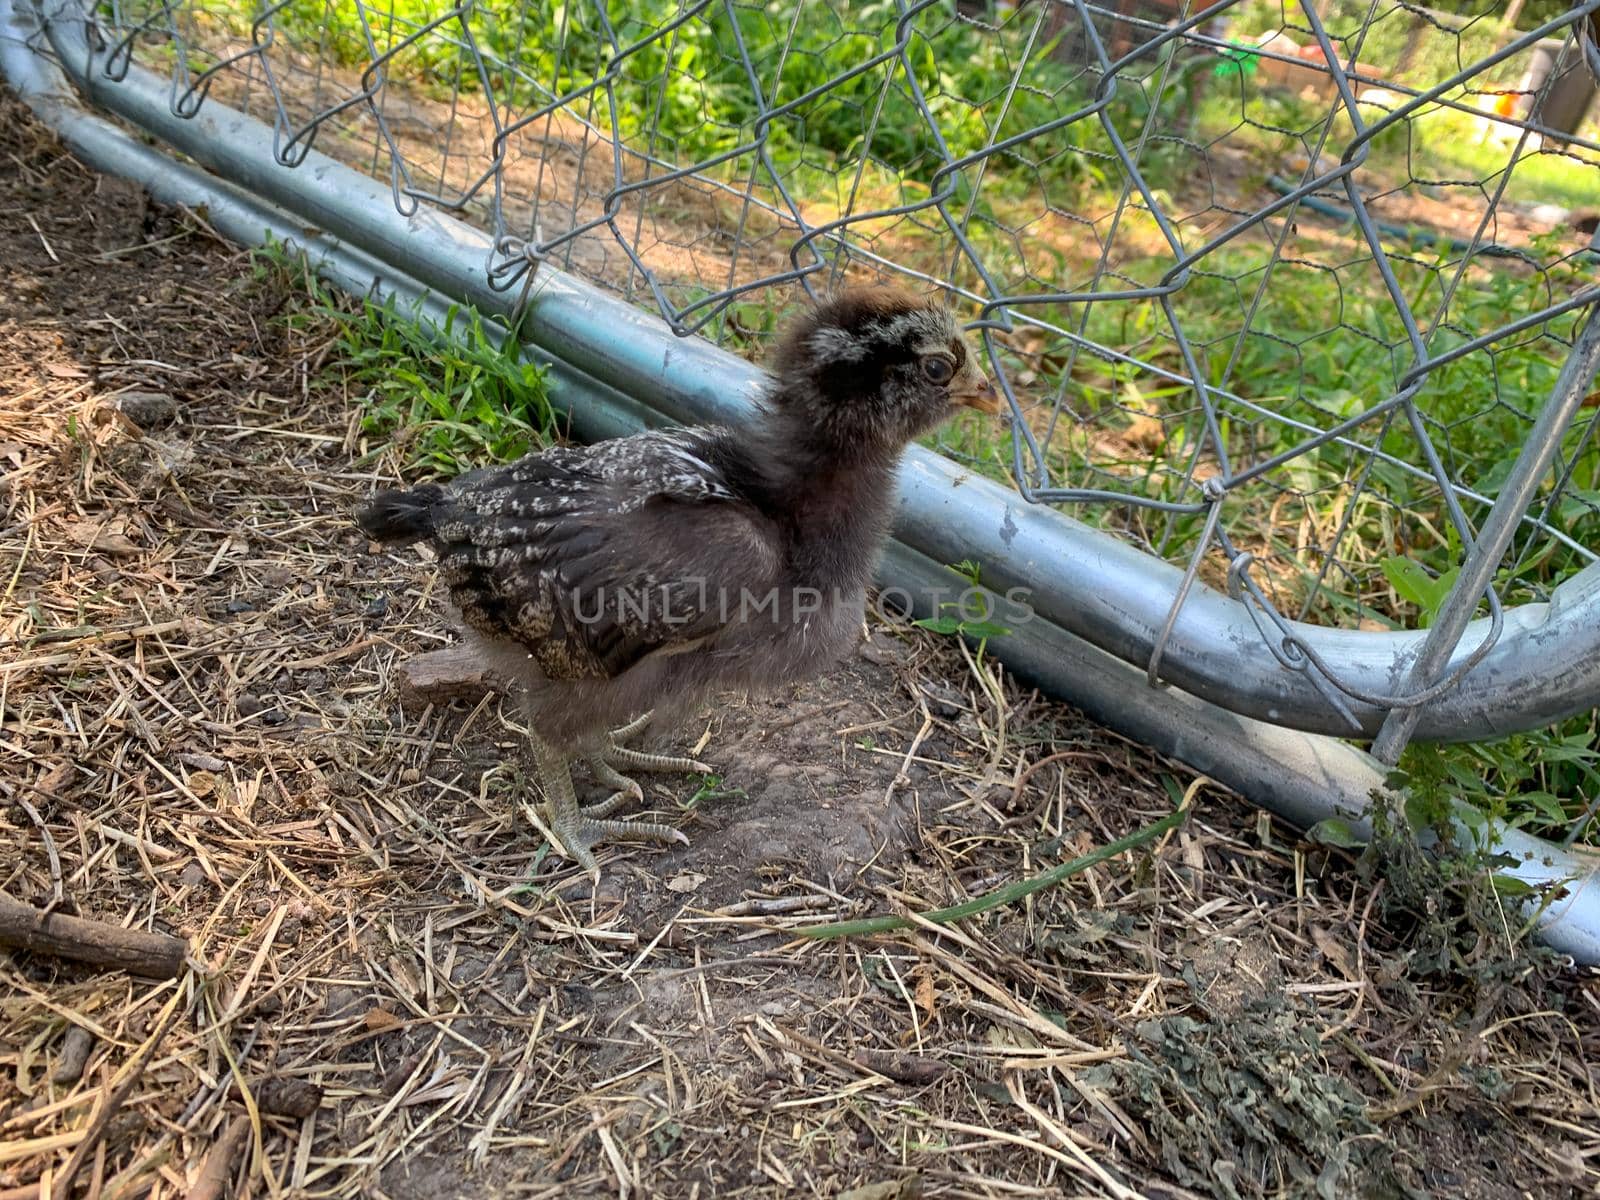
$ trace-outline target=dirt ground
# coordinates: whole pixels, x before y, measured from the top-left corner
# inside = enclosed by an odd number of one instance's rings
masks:
[[[392,470],[359,465],[362,434],[326,327],[283,322],[300,297],[202,226],[84,168],[0,94],[0,757],[0,892],[13,899],[190,940],[186,969],[166,983],[0,949],[0,1196],[233,1197],[848,1196],[855,1200],[926,1197],[1577,1196],[1600,1185],[1600,977],[1547,961],[1428,971],[1413,926],[1338,853],[1311,847],[1234,796],[1021,686],[950,640],[881,621],[837,674],[787,695],[722,700],[672,736],[721,772],[721,784],[652,779],[649,798],[692,837],[689,848],[611,847],[597,893],[509,802],[497,766],[518,752],[499,697],[407,706],[395,687],[402,662],[451,641],[430,571],[415,552],[373,556],[345,514]],[[826,942],[795,937],[797,925],[955,903],[1104,844],[1170,812],[1176,795],[1191,809],[1181,829],[1020,902],[953,925]]]

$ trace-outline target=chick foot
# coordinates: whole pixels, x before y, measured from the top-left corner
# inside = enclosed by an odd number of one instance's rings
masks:
[[[642,790],[632,781],[624,779],[633,789],[622,789],[602,803],[586,807],[578,805],[570,771],[570,756],[558,750],[530,730],[529,739],[540,774],[544,795],[540,808],[551,832],[560,843],[560,848],[598,882],[600,872],[592,849],[603,840],[626,838],[670,844],[688,844],[688,838],[675,828],[661,823],[633,820],[610,819],[610,813],[635,794],[642,799]]]

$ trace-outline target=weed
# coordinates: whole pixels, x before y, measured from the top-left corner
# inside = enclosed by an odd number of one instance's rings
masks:
[[[1447,745],[1420,743],[1409,746],[1401,760],[1401,768],[1410,777],[1420,781],[1435,794],[1446,792],[1496,821],[1560,840],[1573,831],[1575,824],[1593,816],[1592,800],[1600,793],[1600,714],[1592,711],[1546,727],[1490,742]]]
[[[915,625],[939,634],[972,638],[978,642],[977,657],[981,660],[989,637],[1008,635],[1011,630],[991,620],[993,604],[982,590],[979,564],[969,560],[951,566],[971,586],[959,602],[940,604],[940,615],[914,620]],[[974,604],[979,607],[975,616],[968,606]]]
[[[1424,775],[1400,772],[1394,781],[1407,789],[1403,812],[1383,795],[1375,795],[1371,810],[1373,838],[1358,860],[1358,869],[1370,884],[1382,879],[1377,911],[1386,928],[1398,938],[1406,963],[1405,982],[1436,980],[1476,990],[1490,989],[1527,973],[1531,963],[1549,954],[1526,939],[1532,924],[1520,909],[1523,901],[1532,898],[1533,889],[1515,879],[1494,873],[1512,861],[1481,838],[1481,818],[1449,804],[1451,792]],[[1477,828],[1464,837],[1453,821],[1463,815]],[[1424,848],[1419,833],[1439,839],[1436,846]]]
[[[361,407],[360,427],[388,448],[398,448],[407,470],[449,478],[482,465],[511,461],[554,441],[557,433],[555,415],[549,403],[545,369],[523,359],[508,335],[470,308],[452,306],[438,326],[415,310],[402,309],[391,297],[382,303],[345,297],[329,290],[318,280],[303,255],[277,242],[253,253],[248,286],[271,291],[303,290],[307,301],[278,319],[293,325],[320,325],[334,330],[336,352],[327,357],[319,383],[341,389]]]
[[[695,791],[685,800],[679,801],[679,807],[685,810],[694,809],[703,802],[724,799],[745,799],[747,794],[742,788],[723,788],[723,777],[714,773],[703,776]]]
[[[382,305],[364,303],[352,311],[336,306],[320,310],[339,326],[342,355],[338,363],[352,391],[363,392],[363,430],[389,438],[401,447],[408,466],[451,476],[476,466],[513,460],[553,440],[555,419],[548,402],[544,369],[507,350],[474,311],[453,308],[437,332],[414,316],[399,312],[391,300]]]
[[[1326,1198],[1359,1194],[1405,1195],[1389,1163],[1390,1150],[1367,1115],[1363,1097],[1344,1079],[1328,1071],[1316,1024],[1304,1013],[1276,998],[1252,1002],[1224,1019],[1209,1022],[1178,1014],[1141,1021],[1126,1042],[1127,1058],[1082,1071],[1083,1082],[1112,1097],[1139,1122],[1159,1148],[1164,1167],[1184,1186],[1226,1200],[1271,1194]],[[1271,1193],[1260,1181],[1272,1179],[1280,1190]]]

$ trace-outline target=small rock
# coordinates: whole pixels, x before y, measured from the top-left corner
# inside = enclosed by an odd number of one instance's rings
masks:
[[[119,411],[141,429],[153,428],[171,422],[177,415],[177,403],[169,393],[142,391],[129,391],[117,397],[116,406]]]
[[[321,1105],[324,1093],[320,1086],[304,1079],[279,1077],[252,1081],[252,1091],[258,1108],[264,1113],[304,1120]],[[238,1096],[238,1089],[236,1084],[232,1094]]]
[[[887,640],[862,641],[858,647],[858,654],[863,660],[878,665],[891,667],[901,664],[905,658],[905,649],[898,643]]]
[[[252,717],[267,708],[267,704],[253,693],[243,693],[236,699],[236,708],[241,717]]]
[[[968,710],[968,704],[965,696],[955,689],[946,685],[934,683],[924,683],[921,688],[922,695],[927,699],[930,712],[935,716],[947,719],[953,718]]]

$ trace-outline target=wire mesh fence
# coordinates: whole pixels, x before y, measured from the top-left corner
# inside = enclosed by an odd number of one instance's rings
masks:
[[[277,161],[293,168],[314,148],[387,181],[401,212],[434,205],[492,234],[488,278],[511,296],[537,286],[539,264],[556,264],[658,312],[673,328],[757,357],[783,308],[847,279],[889,278],[946,291],[973,324],[1013,412],[1009,433],[973,420],[940,435],[945,454],[1122,537],[1248,603],[1268,653],[1288,669],[1308,668],[1291,620],[1366,632],[1433,625],[1445,657],[1468,616],[1490,613],[1489,649],[1504,605],[1541,602],[1600,555],[1600,394],[1591,394],[1600,188],[1600,114],[1594,114],[1600,2],[1456,3],[1447,12],[1405,3],[1241,0],[1201,8],[1165,0],[1013,4],[939,0],[575,3],[318,0],[106,0],[92,11],[113,82],[134,62],[169,77],[175,114],[226,104],[271,124]],[[1398,712],[1385,748],[1405,744],[1405,716],[1453,684],[1438,655],[1383,695],[1351,685],[1332,664],[1310,664],[1329,706],[1375,703]],[[1498,505],[1505,545],[1478,542]]]

